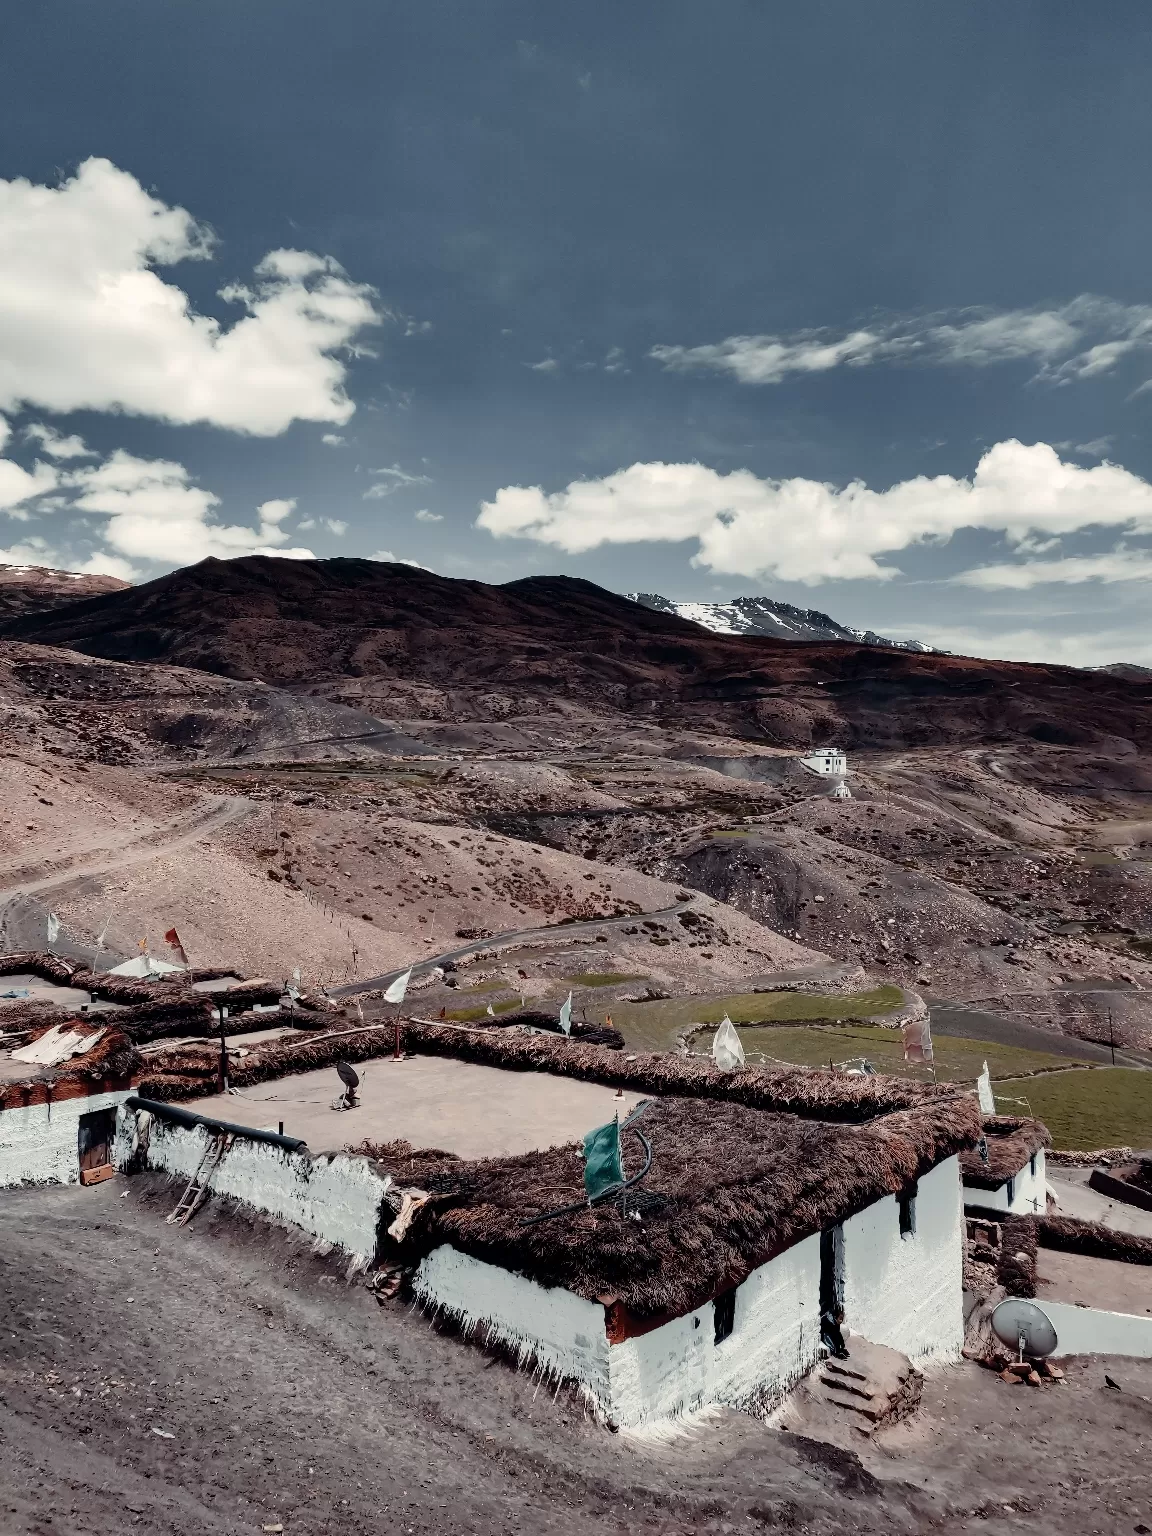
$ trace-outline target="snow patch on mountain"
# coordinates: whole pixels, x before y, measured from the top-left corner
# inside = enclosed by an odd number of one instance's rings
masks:
[[[716,633],[732,635],[760,635],[801,642],[819,642],[836,641],[900,649],[923,653],[945,654],[922,642],[890,640],[871,630],[860,630],[842,625],[820,610],[798,608],[792,604],[763,597],[740,597],[726,603],[675,602],[657,594],[628,592],[627,598],[653,610],[672,613]]]

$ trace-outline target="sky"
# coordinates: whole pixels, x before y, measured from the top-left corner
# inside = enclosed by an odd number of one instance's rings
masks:
[[[698,602],[761,594],[829,612],[841,622],[970,654],[1073,663],[1152,662],[1152,197],[1152,11],[1134,0],[926,6],[916,0],[811,0],[803,6],[755,0],[585,0],[579,7],[478,0],[54,0],[10,13],[0,63],[0,560],[112,573],[137,582],[212,555],[372,556],[493,583],[546,572]]]

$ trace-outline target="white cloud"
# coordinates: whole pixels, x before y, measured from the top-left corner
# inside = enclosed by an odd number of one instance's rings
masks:
[[[428,524],[434,524],[443,521],[443,515],[435,513],[427,509],[419,509],[414,515],[416,521]]]
[[[303,531],[321,527],[326,529],[337,537],[342,537],[347,530],[348,524],[344,520],[329,518],[310,518],[297,523],[297,531]]]
[[[538,362],[524,365],[531,370],[544,373],[556,372],[559,368],[559,362],[553,358],[546,358]]]
[[[699,464],[638,463],[597,480],[574,482],[563,491],[546,495],[540,487],[504,487],[482,508],[476,524],[498,537],[522,537],[578,554],[608,544],[697,540],[693,563],[723,574],[760,575],[813,584],[829,579],[890,579],[898,570],[876,558],[923,542],[944,542],[963,527],[998,531],[1016,543],[1036,534],[1063,535],[1091,525],[1117,526],[1132,532],[1152,532],[1152,485],[1117,465],[1102,464],[1089,468],[1062,461],[1052,446],[1006,440],[983,455],[971,479],[920,476],[877,492],[856,481],[842,488],[806,479],[769,480],[742,469],[725,475]]]
[[[281,525],[295,508],[294,500],[268,500],[258,508],[258,528],[223,525],[213,521],[219,497],[192,483],[188,471],[178,463],[161,460],[141,460],[120,449],[100,465],[75,471],[68,481],[75,494],[72,506],[81,513],[104,515],[109,519],[101,534],[112,555],[175,566],[190,564],[211,556],[224,559],[245,554],[279,555],[290,558],[315,558],[309,549],[285,547],[290,536]]]
[[[1152,305],[1126,305],[1094,295],[1082,295],[1058,307],[1008,311],[966,310],[950,315],[936,314],[889,319],[841,333],[826,329],[809,329],[781,336],[768,334],[739,335],[699,346],[658,345],[648,354],[670,371],[717,371],[750,385],[778,384],[789,375],[824,372],[844,366],[861,367],[887,362],[978,367],[1030,359],[1038,364],[1038,375],[1060,384],[1112,371],[1121,358],[1136,351],[1152,349]]]
[[[1040,628],[1018,628],[1001,631],[978,629],[974,627],[944,625],[922,629],[917,638],[958,655],[1082,667],[1100,666],[1122,661],[1152,665],[1152,642],[1145,624],[1138,623],[1129,628],[1103,629],[1096,627],[1084,632],[1070,627],[1057,631]]]
[[[31,472],[11,460],[0,458],[0,510],[23,521],[27,514],[22,509],[23,505],[56,488],[59,477],[56,468],[38,461]],[[0,432],[0,446],[7,436],[7,432]]]
[[[339,354],[351,347],[364,328],[382,319],[371,288],[352,282],[332,258],[299,251],[273,250],[257,265],[253,286],[229,284],[220,295],[246,312],[229,326],[194,311],[185,292],[160,278],[154,267],[212,258],[214,236],[185,210],[167,206],[107,159],[92,158],[58,187],[0,180],[0,409],[32,406],[55,412],[90,409],[150,416],[177,423],[203,422],[256,435],[276,435],[296,419],[344,423],[355,410],[344,389],[345,366]]]
[[[414,474],[404,471],[398,463],[391,466],[370,469],[369,474],[384,477],[365,492],[362,499],[383,499],[397,492],[416,486],[432,484],[432,478],[423,474]]]
[[[36,536],[32,536],[27,539],[5,549],[0,547],[0,565],[15,565],[52,566],[52,551],[45,540]]]
[[[335,433],[326,433],[322,435],[321,440],[323,444],[332,447],[341,447],[347,445],[347,439],[340,435]]]
[[[378,550],[368,557],[374,561],[385,563],[396,563],[401,564],[425,571],[430,571],[430,568],[414,560],[399,557],[389,550]]]
[[[96,453],[87,447],[82,438],[77,435],[63,436],[52,427],[42,423],[34,422],[25,427],[23,435],[26,440],[38,442],[41,446],[41,450],[55,460],[69,460],[79,458],[97,457]]]
[[[979,567],[965,571],[952,578],[955,583],[988,591],[1007,590],[1027,590],[1042,584],[1080,584],[1091,581],[1110,583],[1152,579],[1152,551],[1120,548],[1110,552],[1089,556],[1067,557],[1050,561],[1036,560]]]

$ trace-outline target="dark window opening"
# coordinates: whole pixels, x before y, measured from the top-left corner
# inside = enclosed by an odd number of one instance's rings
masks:
[[[916,1207],[917,1187],[914,1185],[898,1195],[899,1229],[901,1238],[914,1236],[916,1231]]]
[[[1009,1205],[1013,1203],[1015,1198],[1015,1190],[1016,1184],[1015,1177],[1010,1177],[1007,1182],[1007,1200]]]
[[[1037,1157],[1034,1152],[1030,1157],[1029,1164],[1031,1176],[1035,1177],[1037,1173]]]
[[[714,1300],[714,1342],[718,1345],[732,1334],[734,1325],[736,1291],[734,1287]]]

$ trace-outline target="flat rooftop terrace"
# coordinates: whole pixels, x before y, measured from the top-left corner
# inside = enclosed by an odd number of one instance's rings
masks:
[[[512,1071],[436,1056],[416,1056],[396,1062],[386,1056],[357,1064],[360,1106],[344,1112],[331,1107],[344,1088],[333,1066],[246,1087],[238,1092],[191,1100],[184,1106],[194,1112],[234,1123],[275,1130],[282,1120],[285,1134],[305,1140],[312,1152],[337,1151],[367,1140],[380,1143],[402,1139],[421,1149],[438,1148],[468,1159],[511,1156],[577,1141],[619,1111],[622,1118],[645,1096],[596,1084],[539,1072]]]
[[[1146,1316],[1152,1312],[1152,1267],[1049,1249],[1041,1247],[1037,1253],[1037,1298],[1041,1303],[1044,1299],[1108,1311]]]

